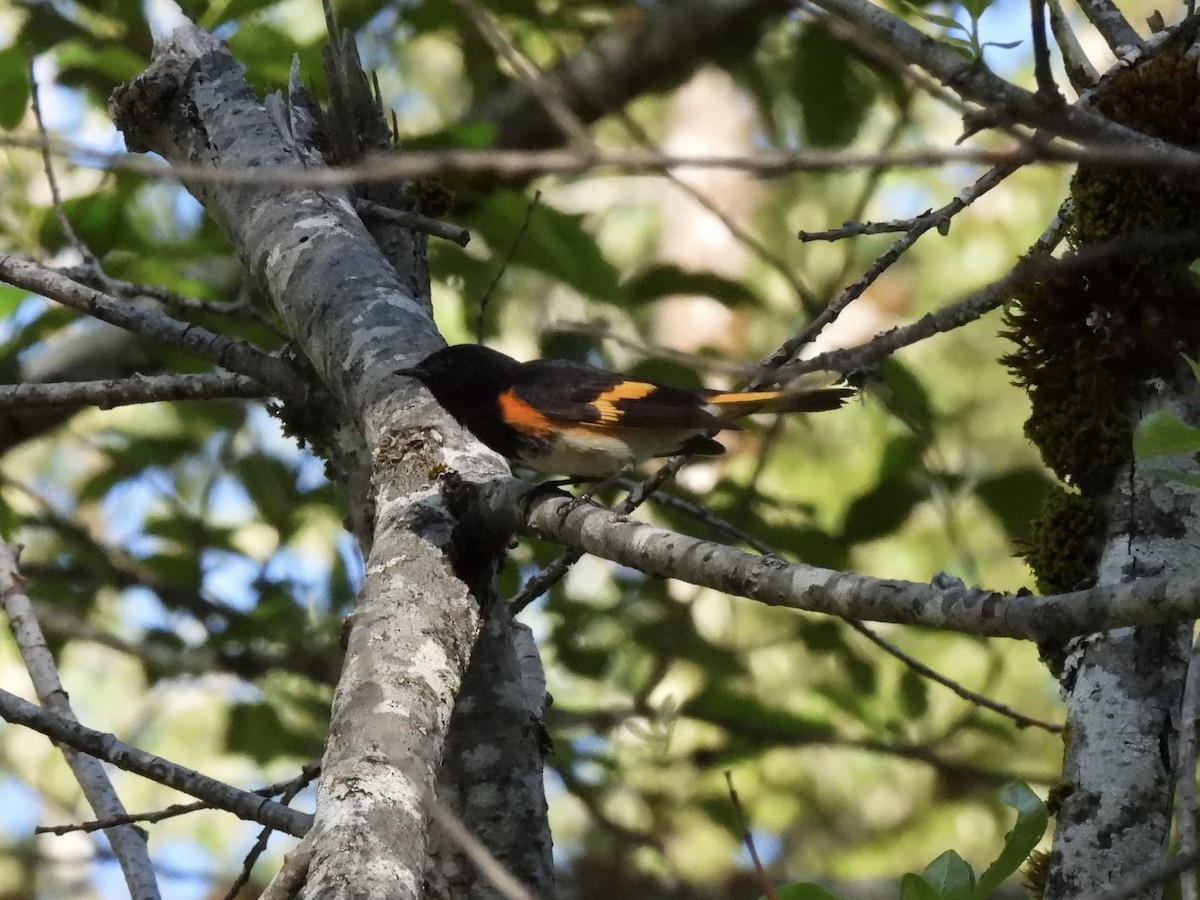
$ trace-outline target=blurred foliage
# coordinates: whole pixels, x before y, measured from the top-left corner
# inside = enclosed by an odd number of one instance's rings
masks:
[[[760,606],[587,558],[526,615],[540,637],[555,703],[547,716],[557,751],[548,761],[552,821],[566,882],[585,897],[586,872],[620,872],[632,896],[756,897],[723,773],[730,769],[769,871],[783,881],[910,876],[903,887],[914,897],[996,860],[1012,820],[999,789],[1016,776],[1042,788],[1056,773],[1058,737],[1015,725],[930,683],[839,621]],[[318,753],[340,656],[338,633],[362,573],[357,549],[340,526],[345,513],[318,460],[289,442],[263,408],[233,402],[85,411],[3,457],[0,534],[26,545],[22,562],[82,720],[212,775],[251,787],[286,778]],[[855,218],[896,219],[943,203],[978,173],[961,167],[945,171],[850,171],[756,180],[736,173],[688,173],[685,180],[758,237],[770,258],[742,245],[675,183],[655,177],[602,173],[487,189],[452,182],[472,244],[430,246],[438,322],[449,341],[473,340],[480,296],[499,271],[536,186],[543,194],[488,306],[486,340],[522,358],[553,352],[683,383],[732,384],[724,364],[760,360],[805,324],[803,291],[824,304],[887,246],[888,237],[802,245],[794,234]],[[995,361],[1003,351],[996,317],[905,351],[843,412],[761,423],[728,435],[728,456],[687,468],[670,492],[796,562],[924,581],[940,570],[1001,591],[1025,587],[1030,575],[1014,554],[1051,482],[1020,431],[1027,404]],[[818,146],[868,152],[954,139],[961,122],[798,18],[770,20],[755,48],[677,90],[637,97],[625,113],[657,143],[733,152]],[[159,286],[208,304],[172,313],[271,349],[284,342],[216,227],[176,185],[75,167],[56,159],[67,218],[112,277]],[[23,1],[0,15],[0,124],[32,132],[25,64],[33,52],[50,128],[92,146],[118,145],[103,102],[149,55],[151,35],[172,27],[125,0]],[[341,24],[354,32],[405,137],[415,145],[486,145],[494,133],[468,114],[510,83],[506,67],[448,3],[387,4],[336,2]],[[945,236],[926,236],[821,341],[851,343],[935,309],[1006,269],[1042,229],[1065,189],[1060,172],[1028,169],[973,205]],[[311,0],[183,0],[181,8],[228,41],[258,90],[279,88],[296,53],[304,79],[320,90],[323,23]],[[1045,720],[1059,715],[1053,685],[1030,646],[883,626],[882,636],[960,683]],[[88,818],[57,751],[35,734],[0,730],[0,787],[22,811],[5,824],[0,889],[32,878],[29,823]],[[634,29],[645,11],[633,3],[497,1],[486,4],[523,51],[547,69],[609,28]],[[80,262],[53,212],[37,155],[7,149],[0,173],[0,249],[69,265]],[[256,830],[218,813],[200,813],[152,826],[155,859],[206,889],[231,882]],[[0,375],[16,381],[22,366],[104,333],[74,315],[0,285]],[[558,548],[530,541],[513,550],[500,582],[507,597]],[[729,533],[674,506],[653,506],[645,516],[696,535],[730,541]],[[179,799],[159,786],[117,775],[128,807],[154,810]],[[141,371],[197,371],[197,362],[173,351],[136,346]],[[616,115],[594,126],[607,146],[638,145]],[[4,685],[27,690],[13,648],[4,643]],[[981,53],[992,18],[959,11]],[[691,354],[663,360],[633,352],[630,343]],[[589,339],[567,329],[581,321],[618,340]],[[280,841],[261,865],[269,873],[288,844]]]

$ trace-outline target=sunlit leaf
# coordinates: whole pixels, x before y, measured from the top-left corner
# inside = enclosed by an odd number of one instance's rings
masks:
[[[28,72],[29,56],[21,46],[13,46],[0,51],[0,128],[12,129],[20,123],[28,107],[30,94]]]
[[[966,900],[970,898],[975,885],[974,872],[968,863],[953,850],[947,850],[930,863],[921,874],[924,880],[934,887],[945,900]]]
[[[1200,451],[1200,429],[1185,423],[1169,410],[1160,408],[1144,416],[1136,426],[1133,439],[1134,455],[1141,459]]]
[[[1017,819],[1012,829],[1006,834],[1004,849],[994,862],[981,874],[975,893],[979,900],[984,900],[1023,864],[1045,833],[1049,817],[1048,809],[1038,796],[1023,782],[1015,781],[1001,791],[1000,800],[1017,812]]]

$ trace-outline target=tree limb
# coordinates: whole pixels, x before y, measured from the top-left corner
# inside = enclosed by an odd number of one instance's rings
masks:
[[[94,730],[43,709],[6,691],[0,690],[0,717],[13,724],[26,726],[54,740],[133,773],[206,801],[212,807],[233,813],[240,818],[261,823],[294,836],[303,836],[310,826],[313,817],[252,793],[234,788],[229,785],[120,741],[115,736]]]
[[[942,580],[929,584],[868,577],[810,566],[789,564],[776,557],[759,555],[620,517],[601,507],[574,504],[566,494],[540,496],[536,487],[515,479],[500,479],[479,486],[478,501],[482,513],[499,528],[564,544],[636,569],[648,575],[669,578],[782,607],[870,621],[924,626],[970,634],[1033,640],[1062,639],[1129,625],[1180,622],[1200,615],[1200,584],[1194,579],[1148,578],[1059,595],[1041,596],[1006,595]]]
[[[76,722],[68,697],[59,679],[54,660],[36,618],[31,601],[25,593],[17,562],[17,553],[7,544],[0,540],[0,600],[8,617],[16,643],[43,708],[68,721]],[[145,834],[130,825],[122,825],[109,830],[109,839],[132,897],[141,900],[157,900],[160,893],[148,850]],[[126,811],[103,767],[97,759],[67,746],[61,747],[68,763],[92,809],[99,817],[124,816]]]
[[[120,406],[166,401],[235,399],[256,399],[270,394],[258,381],[244,375],[222,372],[198,374],[170,374],[95,381],[40,383],[27,382],[14,385],[0,385],[0,411],[41,407],[45,408],[91,406],[108,409]]]

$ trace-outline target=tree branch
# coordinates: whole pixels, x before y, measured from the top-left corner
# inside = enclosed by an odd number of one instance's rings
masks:
[[[102,409],[153,402],[234,399],[259,399],[271,394],[259,382],[247,376],[223,372],[198,374],[177,374],[133,377],[121,379],[75,382],[37,383],[28,382],[15,385],[0,385],[0,412],[36,407],[65,407],[96,406]]]
[[[110,734],[99,732],[45,710],[6,691],[0,690],[0,717],[13,724],[26,726],[54,740],[133,773],[206,801],[212,807],[230,812],[245,820],[258,822],[294,836],[303,836],[312,823],[312,816],[289,808],[266,798],[241,790],[123,742]]]
[[[179,347],[229,370],[254,378],[279,397],[290,402],[303,403],[311,399],[309,390],[288,364],[243,342],[210,332],[201,327],[174,319],[155,309],[140,309],[92,288],[79,284],[52,270],[31,262],[7,255],[0,255],[0,280],[51,299],[101,320],[163,343]]]
[[[1133,582],[1044,597],[1001,594],[939,579],[933,585],[868,577],[809,566],[788,564],[777,557],[762,556],[620,517],[601,507],[575,504],[565,493],[540,497],[536,487],[515,479],[500,479],[479,486],[478,501],[481,511],[498,528],[564,544],[636,569],[648,575],[669,578],[782,607],[864,620],[923,626],[971,634],[1034,640],[1059,639],[1130,625],[1176,622],[1200,616],[1200,584],[1194,580],[1146,578]]]
[[[67,694],[59,679],[54,660],[39,626],[30,600],[25,593],[17,564],[17,555],[9,545],[0,540],[0,600],[8,617],[15,640],[40,702],[45,709],[70,722],[76,722]],[[132,896],[141,900],[156,900],[160,895],[144,834],[129,824],[110,830],[109,839]],[[99,817],[124,816],[126,812],[99,760],[68,747],[61,747],[68,763],[92,809]]]

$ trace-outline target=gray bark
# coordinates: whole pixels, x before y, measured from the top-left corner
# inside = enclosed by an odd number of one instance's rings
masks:
[[[1122,628],[1081,639],[1068,659],[1062,680],[1070,724],[1064,760],[1064,782],[1046,890],[1046,900],[1100,896],[1109,888],[1162,865],[1170,834],[1172,790],[1175,784],[1180,705],[1190,652],[1192,621],[1153,627]],[[1118,486],[1111,501],[1109,536],[1097,573],[1099,584],[1116,584],[1147,575],[1194,579],[1197,568],[1196,548],[1200,535],[1200,492],[1141,466]],[[1193,385],[1190,403],[1176,405],[1186,421],[1196,421],[1200,394]],[[1174,468],[1197,475],[1195,458],[1170,458]],[[1152,899],[1161,895],[1161,884],[1133,896]]]
[[[531,496],[529,484],[511,479],[483,485],[478,501],[488,517],[514,531],[564,544],[658,577],[672,578],[771,605],[853,619],[921,626],[986,636],[1065,641],[1070,637],[1133,624],[1167,624],[1195,618],[1200,612],[1200,579],[1193,573],[1169,573],[1057,595],[1005,594],[969,587],[956,579],[938,576],[930,583],[875,578],[812,566],[790,564],[776,556],[765,556],[635,521],[595,505],[575,505],[566,495]]]
[[[307,897],[419,897],[426,868],[427,829],[423,798],[434,791],[450,718],[489,595],[496,553],[467,545],[458,521],[430,481],[445,466],[478,480],[502,473],[497,458],[470,440],[429,400],[421,401],[415,385],[391,374],[442,343],[432,323],[421,248],[415,241],[407,268],[395,269],[380,255],[345,192],[223,184],[215,180],[188,186],[218,223],[295,340],[299,354],[334,400],[336,415],[305,418],[306,409],[285,408],[286,423],[313,441],[344,489],[353,529],[367,555],[365,585],[348,625],[346,661],[335,696],[311,842]],[[157,48],[151,68],[114,95],[111,108],[132,149],[153,149],[172,161],[229,171],[274,166],[298,169],[313,156],[307,134],[291,134],[257,101],[228,52],[198,29],[183,29]],[[528,834],[511,835],[493,851],[508,864],[512,844],[528,844]],[[520,787],[537,795],[525,805],[544,808],[540,780],[525,779]],[[528,747],[503,743],[506,760],[515,753],[528,755]],[[536,830],[545,835],[544,815]]]

